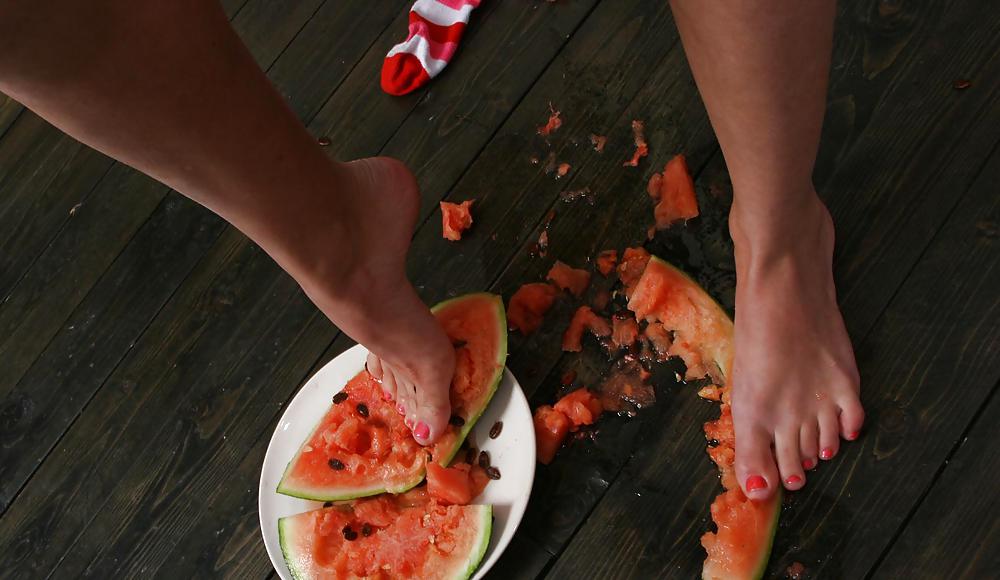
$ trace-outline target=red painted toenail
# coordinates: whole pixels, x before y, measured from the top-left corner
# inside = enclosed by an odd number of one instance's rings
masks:
[[[397,404],[396,409],[397,413],[401,415],[405,415],[405,410],[402,404]]]
[[[810,470],[815,466],[815,462],[811,459],[806,459],[808,460],[803,461],[802,465],[805,470]]]
[[[392,399],[391,393],[387,391],[383,391],[383,396],[384,400],[389,401]]]
[[[824,460],[828,460],[832,458],[834,454],[833,450],[830,448],[823,448],[820,453],[820,458]]]
[[[429,435],[429,428],[424,422],[419,421],[413,430],[414,436],[420,439],[427,439]]]
[[[761,489],[767,489],[767,482],[762,476],[754,475],[747,478],[746,483],[746,488],[748,492],[750,492]]]
[[[786,479],[786,483],[789,485],[794,485],[800,483],[802,480],[802,478],[796,475],[792,475]]]
[[[858,438],[859,434],[858,430],[853,432],[849,433],[846,438],[852,441]]]

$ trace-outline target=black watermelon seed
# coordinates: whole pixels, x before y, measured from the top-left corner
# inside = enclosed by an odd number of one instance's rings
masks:
[[[497,480],[501,479],[501,474],[498,468],[493,466],[485,468],[486,474],[491,480]]]
[[[338,459],[334,458],[327,461],[330,468],[336,471],[344,470],[345,466],[344,463]]]
[[[367,537],[371,535],[373,531],[371,525],[368,523],[364,523],[362,526],[361,530],[361,534],[365,537]]]
[[[497,421],[491,428],[489,432],[489,436],[491,439],[495,439],[501,434],[503,426],[503,421]]]
[[[717,447],[720,443],[718,440],[713,438],[708,443],[709,446],[713,448]]]
[[[490,459],[489,455],[487,451],[481,451],[478,457],[478,463],[481,468],[486,469],[490,466]]]
[[[465,425],[465,420],[460,416],[456,415],[452,415],[449,420],[449,424],[457,427],[461,427]]]
[[[344,537],[347,541],[353,541],[357,538],[358,534],[352,529],[350,525],[348,525],[343,528],[342,532]]]
[[[328,502],[324,502],[323,506],[324,508],[328,508],[333,506],[333,502],[331,501],[326,501]]]
[[[348,393],[341,391],[333,396],[332,400],[334,404],[339,404],[343,402],[348,398]]]
[[[356,409],[359,415],[364,418],[369,418],[369,410],[367,406],[363,403],[357,403]]]

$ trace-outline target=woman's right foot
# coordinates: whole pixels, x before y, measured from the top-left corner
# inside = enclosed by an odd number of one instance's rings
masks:
[[[341,218],[342,234],[329,241],[330,253],[306,268],[306,274],[296,277],[308,296],[340,329],[370,350],[367,369],[382,383],[386,398],[394,401],[419,443],[432,444],[446,428],[450,415],[449,393],[455,365],[454,348],[438,323],[406,278],[405,261],[419,209],[420,194],[412,173],[399,161],[388,158],[369,158],[336,165],[338,189],[328,211]]]

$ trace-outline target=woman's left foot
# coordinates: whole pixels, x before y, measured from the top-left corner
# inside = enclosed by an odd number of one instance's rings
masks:
[[[853,350],[837,303],[832,268],[834,230],[831,216],[815,193],[789,223],[757,228],[735,209],[729,221],[736,246],[737,280],[732,412],[736,439],[736,474],[745,494],[753,500],[768,499],[780,485],[794,491],[806,485],[806,471],[837,455],[841,439],[857,439],[865,416],[859,399],[860,385]],[[781,239],[763,241],[757,233],[765,231],[780,232]]]

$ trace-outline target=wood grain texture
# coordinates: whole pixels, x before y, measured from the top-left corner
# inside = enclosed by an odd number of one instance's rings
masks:
[[[935,481],[928,494],[889,551],[884,560],[873,572],[872,578],[934,578],[979,579],[993,576],[1000,565],[1000,499],[996,493],[996,477],[1000,470],[1000,422],[1000,399],[997,395],[998,386],[994,386],[990,401],[983,409],[967,435],[961,439],[954,454],[947,460],[940,478]]]

